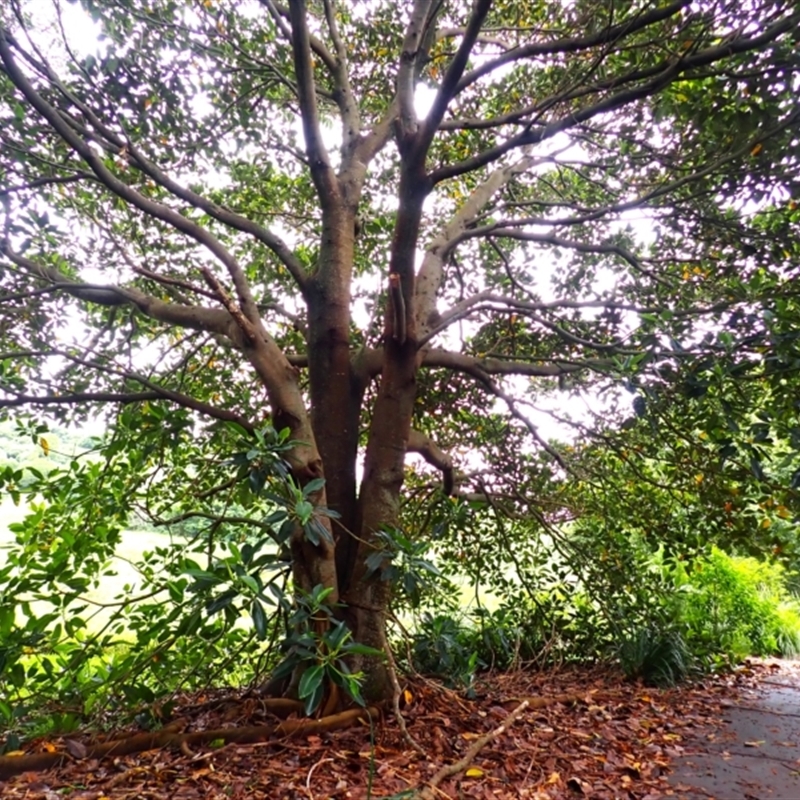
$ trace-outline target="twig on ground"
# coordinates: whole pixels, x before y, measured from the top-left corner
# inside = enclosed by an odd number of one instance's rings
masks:
[[[504,720],[500,725],[474,742],[459,761],[441,768],[428,783],[426,787],[418,790],[414,796],[415,800],[434,800],[439,785],[446,779],[458,774],[467,769],[480,751],[484,747],[491,741],[504,733],[524,712],[532,703],[527,699],[521,702]]]
[[[333,762],[335,760],[332,758],[323,758],[312,765],[308,772],[306,780],[306,790],[309,796],[310,800],[314,800],[314,795],[310,788],[311,780],[313,774],[316,769],[321,765],[325,763]]]
[[[399,702],[401,694],[401,688],[397,676],[396,663],[388,641],[384,640],[384,648],[389,666],[389,674],[393,689],[393,708],[398,725],[405,739],[414,750],[423,756],[427,755],[425,751],[417,741],[413,738],[408,730],[403,716],[400,710]]]

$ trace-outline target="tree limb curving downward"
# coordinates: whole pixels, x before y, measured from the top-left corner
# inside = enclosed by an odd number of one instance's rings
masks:
[[[426,462],[442,472],[443,490],[446,495],[452,495],[454,490],[454,466],[451,457],[444,451],[427,435],[415,429],[411,429],[408,440],[407,452],[414,452],[422,455]]]

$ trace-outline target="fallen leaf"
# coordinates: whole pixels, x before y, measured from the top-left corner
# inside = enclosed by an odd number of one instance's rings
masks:
[[[80,742],[73,740],[66,740],[65,743],[66,748],[70,755],[79,760],[87,757],[87,750],[85,745]]]
[[[583,794],[588,794],[591,789],[590,785],[576,776],[571,776],[566,782],[567,787],[573,791]]]

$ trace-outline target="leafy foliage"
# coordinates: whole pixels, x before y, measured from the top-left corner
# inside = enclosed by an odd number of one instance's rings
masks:
[[[735,662],[749,654],[794,656],[797,651],[797,634],[800,629],[800,609],[786,592],[783,573],[779,566],[763,563],[751,558],[732,558],[715,548],[706,559],[698,560],[684,579],[687,591],[683,593],[679,611],[680,618],[688,630],[687,639],[696,656],[723,656]]]
[[[294,611],[286,587],[288,562],[282,556],[287,526],[304,525],[313,538],[319,506],[307,517],[303,504],[309,493],[297,488],[282,457],[292,445],[286,433],[267,428],[257,432],[227,463],[236,467],[235,496],[247,503],[250,516],[238,517],[236,509],[214,508],[215,513],[194,512],[210,521],[191,538],[165,536],[136,566],[135,577],[102,602],[93,599],[93,587],[116,576],[114,556],[131,506],[123,502],[122,483],[111,514],[85,498],[97,496],[98,485],[108,473],[108,461],[129,456],[115,437],[102,451],[105,460],[70,464],[68,470],[16,490],[29,500],[43,490],[50,503],[35,505],[23,521],[9,525],[16,542],[6,550],[0,598],[0,683],[4,699],[0,710],[10,730],[28,730],[31,725],[72,725],[122,703],[139,712],[176,691],[221,682],[257,681],[261,660],[274,665],[280,618],[293,633],[283,642],[290,652],[282,667],[313,661],[311,676],[324,673],[360,703],[359,674],[350,672],[343,660],[347,654],[375,655],[373,650],[350,640],[351,632],[340,622],[319,636],[309,630],[309,620],[327,620],[330,611],[322,602],[328,592],[319,588]],[[301,684],[311,712],[318,703],[318,682]],[[235,439],[244,433],[234,426],[219,433]],[[54,704],[69,711],[46,714]],[[259,520],[264,503],[273,511]],[[154,475],[160,474],[162,452]],[[140,480],[153,479],[142,470]],[[77,534],[89,527],[91,536]],[[13,736],[5,744],[13,750]]]
[[[88,456],[2,467],[0,481],[13,500],[31,505],[0,574],[5,663],[0,673],[17,723],[61,680],[78,692],[77,713],[86,714],[120,690],[134,703],[211,679],[248,657],[247,678],[281,635],[289,688],[313,712],[340,687],[349,701],[387,700],[393,689],[383,651],[390,612],[423,613],[418,656],[467,684],[476,668],[534,657],[596,659],[621,642],[632,642],[631,664],[663,661],[662,678],[682,675],[678,644],[652,638],[653,616],[672,579],[651,558],[703,557],[707,543],[795,560],[800,426],[791,378],[798,366],[795,281],[798,250],[798,8],[791,0],[700,4],[445,2],[343,4],[90,0],[53,6],[54,29],[37,5],[14,0],[0,9],[0,411],[16,415],[35,447],[53,421],[67,426],[99,417],[109,434]],[[181,536],[147,551],[95,629],[89,591],[113,566],[131,519]],[[505,599],[468,629],[449,621],[463,584]],[[588,397],[595,408],[578,418],[567,410]],[[91,33],[90,41],[71,33],[66,14]]]

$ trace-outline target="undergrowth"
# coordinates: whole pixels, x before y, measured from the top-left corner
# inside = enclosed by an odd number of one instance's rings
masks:
[[[752,558],[731,556],[715,548],[689,562],[666,558],[662,551],[637,556],[638,575],[629,576],[616,592],[592,594],[592,587],[574,581],[527,598],[520,592],[491,612],[482,607],[468,615],[422,613],[412,636],[411,661],[416,670],[439,677],[450,685],[473,692],[477,673],[486,670],[615,659],[626,677],[661,686],[677,684],[692,675],[733,666],[748,656],[794,656],[800,654],[800,603],[789,593],[782,566]]]

